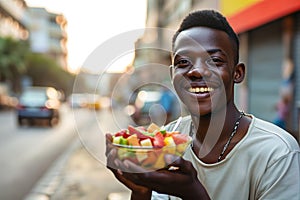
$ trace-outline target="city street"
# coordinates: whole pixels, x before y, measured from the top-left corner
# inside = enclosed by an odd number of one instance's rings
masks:
[[[65,105],[61,108],[61,121],[55,126],[51,128],[41,124],[31,127],[27,126],[19,127],[17,126],[15,113],[14,111],[4,111],[0,112],[0,122],[1,126],[0,135],[0,164],[1,168],[0,173],[0,199],[8,199],[15,200],[22,199],[32,188],[35,184],[57,158],[71,143],[77,135],[75,130],[79,130],[89,125],[88,121],[92,116],[90,110],[75,110],[74,114],[80,116],[82,119],[75,122],[73,113],[71,109]]]
[[[30,127],[28,126],[18,127],[16,121],[15,111],[6,111],[0,112],[0,121],[1,125],[0,138],[0,163],[1,167],[0,174],[0,199],[21,200],[28,196],[29,193],[35,193],[39,188],[39,183],[44,177],[53,167],[59,158],[69,149],[71,145],[77,142],[79,143],[70,155],[61,170],[58,188],[51,188],[54,192],[50,198],[54,200],[65,199],[81,199],[82,196],[86,199],[101,199],[106,200],[110,194],[110,199],[114,199],[113,195],[128,195],[129,191],[116,180],[111,173],[105,166],[105,156],[104,152],[105,148],[104,133],[109,132],[114,132],[127,126],[128,122],[127,116],[119,110],[112,112],[107,109],[97,111],[86,109],[72,109],[65,105],[61,108],[61,121],[55,126],[51,128],[42,124]],[[51,183],[46,183],[42,181],[43,187]],[[45,178],[51,180],[52,177]],[[39,194],[44,191],[38,191]]]
[[[78,131],[80,142],[80,146],[70,157],[64,167],[62,174],[62,180],[56,192],[51,196],[51,200],[79,200],[83,199],[94,200],[103,200],[130,199],[129,195],[130,191],[115,179],[112,173],[106,168],[105,162],[105,145],[104,134],[108,132],[114,132],[122,128],[127,127],[128,123],[130,123],[128,118],[121,109],[116,109],[112,112],[106,108],[98,112],[92,112],[93,116],[91,125],[87,128]],[[76,114],[74,119],[77,119]]]

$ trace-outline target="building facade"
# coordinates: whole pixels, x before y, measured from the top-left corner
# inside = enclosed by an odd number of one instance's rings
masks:
[[[247,66],[247,77],[243,84],[237,88],[237,98],[241,107],[245,110],[271,122],[277,123],[278,117],[284,114],[285,128],[289,130],[293,135],[299,139],[300,134],[299,130],[300,114],[300,109],[299,105],[300,99],[300,93],[298,88],[300,87],[300,62],[299,58],[300,52],[300,1],[296,0],[266,0],[262,1],[258,0],[239,1],[235,0],[221,0],[219,4],[219,10],[227,16],[228,20],[240,37],[241,47],[241,59]]]
[[[24,0],[0,0],[0,37],[11,37],[14,39],[19,40],[26,40],[28,37],[28,31],[25,25],[24,26],[23,17],[25,12],[27,8],[27,6]]]
[[[32,52],[40,53],[48,55],[55,60],[56,60],[59,65],[66,70],[68,69],[67,56],[68,56],[67,45],[67,30],[66,32],[67,21],[65,17],[61,14],[51,13],[44,8],[32,7],[28,7],[26,16],[24,20],[29,30],[29,40]]]

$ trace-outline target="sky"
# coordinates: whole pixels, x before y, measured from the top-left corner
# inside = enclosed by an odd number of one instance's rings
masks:
[[[49,12],[53,12],[59,14],[63,14],[66,18],[68,22],[67,28],[68,36],[68,58],[69,68],[71,71],[75,71],[84,65],[92,52],[104,43],[123,33],[138,29],[142,29],[145,28],[146,8],[146,0],[67,0],[25,0],[28,6],[33,7],[45,7]],[[122,56],[114,62],[116,67],[111,66],[112,71],[119,71],[132,61],[133,53],[126,56]],[[139,36],[137,34],[136,38],[129,37],[132,42],[132,48],[134,48],[134,43]]]

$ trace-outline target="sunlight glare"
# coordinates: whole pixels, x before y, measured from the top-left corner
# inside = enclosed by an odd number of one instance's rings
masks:
[[[84,62],[93,50],[103,43],[105,41],[117,35],[130,30],[144,28],[146,19],[146,0],[131,0],[125,1],[121,0],[99,1],[91,0],[79,1],[74,1],[62,0],[58,1],[48,0],[25,0],[28,6],[37,7],[45,7],[49,12],[53,12],[59,14],[63,14],[66,18],[68,22],[67,28],[68,38],[68,61],[70,70],[74,72],[81,68]],[[121,71],[132,61],[132,58],[128,59],[123,58],[118,63],[122,60],[127,63],[117,65],[122,67],[123,69],[116,69],[119,67],[113,67],[114,71]],[[133,46],[137,38],[131,42]]]

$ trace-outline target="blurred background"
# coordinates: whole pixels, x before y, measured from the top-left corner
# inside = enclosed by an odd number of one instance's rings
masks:
[[[167,68],[171,64],[170,53],[172,34],[177,28],[179,23],[188,12],[198,9],[214,9],[223,13],[240,37],[240,61],[245,63],[247,71],[245,82],[236,86],[235,98],[240,109],[278,125],[287,130],[299,141],[300,111],[300,0],[191,0],[179,1],[156,0],[72,1],[62,0],[58,1],[10,0],[0,0],[0,128],[1,147],[0,154],[3,178],[0,184],[0,199],[22,199],[47,169],[48,167],[74,139],[74,126],[79,130],[87,130],[87,124],[96,126],[100,121],[102,128],[109,131],[108,115],[114,115],[119,127],[125,126],[128,122],[138,125],[145,125],[156,120],[160,126],[185,114],[173,90]],[[104,48],[106,44],[122,38],[120,45],[132,45],[124,56],[117,55],[110,57],[104,54],[91,65],[89,61],[97,48]],[[19,194],[14,197],[8,188],[20,182]],[[27,169],[32,175],[30,179],[28,174],[21,174],[22,169]],[[117,52],[115,48],[105,49],[106,53]],[[15,164],[16,158],[23,154],[23,158]],[[54,98],[47,90],[55,91]],[[27,184],[20,184],[25,176]],[[103,58],[111,57],[110,64]],[[43,164],[36,166],[36,160]],[[158,112],[162,115],[155,116]],[[130,36],[127,40],[127,32]]]

